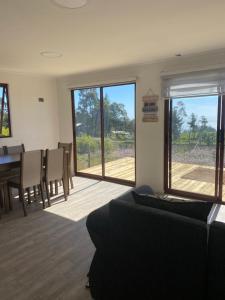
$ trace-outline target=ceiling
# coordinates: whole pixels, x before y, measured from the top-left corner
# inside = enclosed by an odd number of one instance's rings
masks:
[[[61,8],[53,4],[51,0],[0,0],[0,70],[9,70],[54,75],[62,75],[103,69],[112,67],[158,61],[174,57],[175,53],[180,53],[184,56],[202,52],[225,48],[225,20],[224,16],[225,6],[225,0],[95,0],[90,0],[88,5],[80,9],[70,10]],[[63,57],[55,58],[47,58],[40,55],[41,51],[55,51],[61,53]]]

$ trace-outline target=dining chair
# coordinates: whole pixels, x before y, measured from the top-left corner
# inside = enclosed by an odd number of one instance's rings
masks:
[[[2,216],[2,212],[4,207],[4,193],[2,189],[2,185],[0,183],[0,220]]]
[[[73,189],[74,188],[72,176],[71,163],[72,165],[72,143],[63,143],[59,142],[58,144],[58,148],[62,148],[66,151],[68,152],[68,164],[67,168],[68,172],[68,177],[70,181],[71,189]]]
[[[0,217],[1,219],[2,211],[6,211],[8,202],[7,199],[8,192],[7,191],[7,182],[6,178],[2,177],[0,179]]]
[[[22,203],[24,214],[24,216],[27,216],[26,203],[24,195],[25,195],[25,190],[26,190],[34,186],[36,186],[40,187],[40,191],[43,204],[43,208],[45,208],[45,203],[43,193],[43,185],[42,181],[43,173],[42,169],[43,163],[43,151],[41,150],[33,150],[35,151],[22,152],[21,155],[21,169],[20,176],[15,177],[9,180],[8,182],[9,194],[10,199],[11,197],[11,188],[15,188],[19,190],[19,197]]]
[[[26,151],[25,150],[24,144],[22,144],[20,145],[13,146],[7,147],[9,146],[4,146],[4,154],[12,155],[15,154],[19,154]]]
[[[15,172],[11,172],[10,168],[5,166],[6,167],[1,167],[0,174],[0,207],[2,211],[4,211],[8,212],[12,208],[10,204],[11,204],[9,200],[7,185],[7,181],[11,178],[15,176]],[[4,156],[5,155],[5,151],[4,150],[5,146],[0,148],[0,156]]]
[[[44,183],[45,183],[48,205],[51,206],[50,199],[49,185],[52,183],[63,181],[63,191],[65,200],[67,200],[67,195],[65,186],[64,175],[64,149],[62,148],[58,148],[60,149],[55,149],[51,150],[47,149],[46,151],[45,164],[45,168]]]
[[[7,155],[11,155],[20,154],[24,152],[25,152],[25,148],[24,144],[20,144],[22,145],[8,146],[10,147],[6,146],[2,147],[4,148],[4,154]],[[13,172],[15,176],[19,176],[20,170],[19,168],[16,168],[10,172]],[[27,191],[28,195],[29,203],[31,203],[31,197],[30,188],[28,188]],[[34,186],[34,192],[36,198],[36,189]]]
[[[4,149],[4,147],[1,147],[0,150],[0,156],[3,156],[5,154]]]

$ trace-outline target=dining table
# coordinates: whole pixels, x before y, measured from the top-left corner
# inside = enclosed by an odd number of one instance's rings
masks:
[[[0,156],[0,172],[3,171],[8,168],[9,169],[13,168],[20,167],[20,154],[16,154],[10,155],[6,154],[8,155],[4,155]]]
[[[21,164],[21,155],[19,154],[7,154],[5,155],[1,155],[0,158],[0,177],[2,172],[4,176],[4,172],[6,171],[9,171],[14,169],[16,168],[20,168]],[[65,192],[68,196],[69,194],[69,176],[68,171],[69,173],[68,167],[69,157],[69,153],[68,151],[64,151],[64,174],[63,174],[65,185]],[[7,197],[8,201],[6,201],[5,206],[6,204],[5,210],[8,211],[9,211],[10,206],[8,194]],[[45,155],[44,157],[44,166],[45,164]]]

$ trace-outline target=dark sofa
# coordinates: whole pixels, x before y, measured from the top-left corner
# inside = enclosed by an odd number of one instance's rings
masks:
[[[220,222],[213,222],[209,230],[208,256],[208,285],[207,283],[208,291],[208,300],[225,300],[225,224]]]
[[[167,211],[135,204],[131,192],[129,192],[90,214],[87,219],[87,227],[96,249],[89,273],[89,280],[92,297],[97,300],[144,299],[167,299],[180,300],[223,299],[221,298],[212,298],[207,288],[209,279],[208,274],[208,226],[206,222],[192,218],[183,216]],[[144,186],[135,191],[139,193],[153,194],[152,188]],[[210,279],[212,285],[217,283]],[[222,290],[220,295],[224,295]]]

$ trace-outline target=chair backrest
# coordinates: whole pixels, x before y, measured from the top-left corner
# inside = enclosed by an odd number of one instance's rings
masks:
[[[40,184],[40,183],[42,179],[42,175],[43,155],[43,151],[41,150],[33,150],[35,151],[22,152],[21,155],[21,184],[23,188],[31,187]]]
[[[26,151],[25,150],[24,144],[20,144],[22,145],[10,146],[11,147],[5,146],[4,145],[4,150],[5,154],[13,155],[14,154],[20,154]]]
[[[3,156],[5,154],[4,149],[2,146],[0,149],[0,156]]]
[[[70,163],[72,159],[72,143],[63,143],[59,142],[58,144],[58,148],[62,148],[66,151],[68,151],[69,155]]]
[[[64,166],[64,149],[62,148],[58,148],[60,149],[55,149],[51,150],[47,149],[46,152],[46,178],[47,182],[53,181],[56,180],[60,180],[63,178]]]

